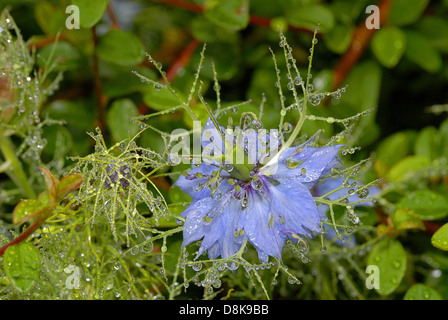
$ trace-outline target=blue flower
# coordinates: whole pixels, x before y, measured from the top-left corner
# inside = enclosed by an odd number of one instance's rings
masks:
[[[192,170],[178,179],[175,184],[188,194],[193,197],[191,204],[181,215],[186,218],[183,231],[183,246],[202,239],[198,256],[207,251],[210,259],[226,258],[238,252],[246,240],[256,248],[260,260],[264,263],[268,262],[270,256],[280,259],[285,242],[288,238],[294,241],[303,237],[312,237],[314,233],[320,233],[322,217],[311,193],[310,189],[322,175],[337,164],[337,156],[341,145],[317,148],[311,146],[312,139],[301,145],[284,149],[273,161],[270,152],[281,145],[278,135],[269,135],[268,144],[260,142],[260,133],[256,131],[251,140],[239,135],[231,135],[222,128],[218,131],[209,119],[205,125],[201,141],[204,148],[215,146],[209,158],[205,157],[201,164],[192,165]],[[220,161],[230,148],[234,154],[239,147],[244,150],[247,162],[231,164]]]

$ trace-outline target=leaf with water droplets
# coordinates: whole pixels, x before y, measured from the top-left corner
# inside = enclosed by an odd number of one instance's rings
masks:
[[[78,189],[81,184],[83,180],[82,176],[78,174],[72,174],[64,177],[60,180],[57,188],[58,190],[58,199],[61,200],[67,196],[69,194],[74,191]]]
[[[397,288],[405,274],[407,261],[406,258],[406,253],[401,243],[397,240],[389,237],[385,237],[373,247],[368,257],[368,265],[376,265],[379,269],[379,287],[376,291],[381,295],[387,295],[393,292]]]
[[[396,210],[392,218],[395,228],[398,230],[416,229],[425,230],[425,226],[423,222],[418,218],[416,217],[414,212],[412,209],[406,208],[398,208],[400,209]]]
[[[421,190],[409,193],[397,204],[397,208],[407,208],[412,209],[417,217],[423,220],[433,220],[440,219],[448,215],[448,200],[442,195],[438,193],[434,192],[430,190]]]
[[[22,243],[22,244],[10,246],[5,252],[3,261],[6,274],[13,285],[17,289],[21,292],[24,293],[30,290],[35,281],[39,279],[39,272],[40,260],[38,251],[35,247],[28,243]]]
[[[434,233],[431,239],[431,242],[433,246],[442,250],[448,251],[448,223],[446,223],[439,229]]]
[[[442,298],[440,294],[435,290],[423,284],[416,284],[409,288],[404,297],[404,300],[442,300]]]
[[[394,182],[403,181],[415,175],[418,171],[430,166],[430,161],[427,157],[418,155],[414,155],[412,156],[408,156],[401,160],[390,169],[386,176],[387,179]]]
[[[146,104],[155,110],[162,111],[179,105],[180,103],[178,97],[170,91],[168,87],[164,86],[158,87],[158,84],[155,85],[151,84],[144,90],[143,100]],[[177,94],[182,97],[181,93]]]
[[[39,200],[33,199],[26,199],[19,202],[15,208],[12,215],[12,220],[15,225],[22,224],[30,219],[41,215],[49,209],[48,205]]]
[[[42,166],[39,167],[43,174],[44,178],[46,184],[50,202],[54,203],[56,201],[57,195],[57,191],[58,179],[54,177],[52,173],[49,170]]]
[[[377,149],[376,154],[377,152],[376,158],[374,164],[378,176],[384,177],[389,170],[409,153],[410,149],[411,142],[414,137],[411,133],[405,132],[399,132],[394,134],[383,140]]]

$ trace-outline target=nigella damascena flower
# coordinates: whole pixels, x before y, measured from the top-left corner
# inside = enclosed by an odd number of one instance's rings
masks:
[[[116,184],[118,180],[121,186],[121,187],[125,189],[129,187],[129,180],[131,176],[130,169],[131,168],[127,165],[123,165],[119,166],[114,163],[115,164],[108,164],[106,168],[107,175],[106,175],[104,183],[104,186],[109,189],[115,184]]]
[[[262,262],[266,263],[270,256],[281,259],[282,249],[288,237],[294,241],[303,237],[312,237],[313,233],[320,233],[322,218],[310,190],[323,173],[331,169],[337,162],[336,157],[341,145],[325,147],[311,147],[311,140],[299,146],[287,148],[275,157],[269,152],[280,146],[280,138],[275,134],[270,136],[267,144],[261,142],[259,130],[251,132],[252,140],[240,132],[233,136],[221,128],[219,135],[210,120],[205,124],[201,142],[204,149],[203,155],[204,160],[200,165],[196,163],[186,175],[180,177],[175,184],[194,199],[182,214],[186,219],[183,231],[183,246],[203,239],[197,256],[207,251],[210,259],[215,259],[219,257],[226,258],[238,252],[242,245],[246,240],[255,247]],[[218,160],[230,154],[229,149],[235,154],[242,148],[247,161],[242,164],[237,162],[220,164]],[[207,148],[214,149],[210,157],[204,157]]]

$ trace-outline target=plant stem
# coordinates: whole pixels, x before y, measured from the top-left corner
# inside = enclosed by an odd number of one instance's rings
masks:
[[[198,46],[199,45],[199,41],[195,39],[193,39],[185,48],[176,59],[174,63],[171,66],[166,73],[166,76],[169,82],[173,82],[179,70],[185,67],[189,61],[195,50]]]
[[[203,6],[197,4],[182,0],[157,0],[160,2],[171,6],[180,8],[194,12],[199,13],[203,13],[205,10]],[[272,27],[272,20],[269,18],[261,17],[250,14],[249,17],[249,24],[254,25],[258,25],[268,27]],[[288,25],[288,29],[289,29],[295,32],[301,32],[311,34],[314,32],[309,29],[302,27],[296,27],[292,25]]]
[[[28,198],[35,199],[36,195],[34,191],[28,181],[26,174],[23,169],[22,165],[16,154],[14,150],[13,145],[9,138],[5,136],[0,134],[0,149],[6,161],[9,162],[12,167],[14,177],[12,178],[16,183],[24,192]]]
[[[333,70],[333,89],[338,88],[355,65],[368,45],[373,35],[378,29],[373,28],[368,30],[363,19],[362,22],[355,31],[353,35],[350,47]],[[380,18],[381,25],[387,24],[391,4],[394,0],[381,0],[378,5],[380,14]]]
[[[0,256],[2,256],[8,247],[18,244],[25,240],[32,234],[45,222],[48,217],[48,214],[43,214],[34,222],[19,236],[1,248],[0,249]],[[51,210],[48,211],[51,212]]]

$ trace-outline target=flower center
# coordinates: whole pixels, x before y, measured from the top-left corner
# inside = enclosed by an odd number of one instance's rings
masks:
[[[254,165],[250,164],[224,164],[224,169],[229,173],[231,177],[241,181],[244,182],[248,182],[251,178],[251,173],[254,167]]]

